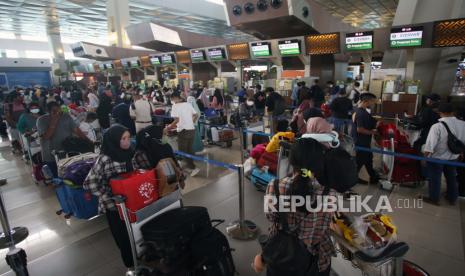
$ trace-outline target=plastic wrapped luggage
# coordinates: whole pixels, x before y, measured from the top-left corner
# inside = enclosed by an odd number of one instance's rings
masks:
[[[259,160],[262,155],[265,151],[267,143],[263,144],[259,144],[257,145],[251,150],[250,155],[250,156],[256,160]]]
[[[252,183],[257,189],[258,190],[262,191],[266,191],[268,184],[276,178],[276,176],[266,171],[262,170],[259,168],[254,168],[250,177],[250,179]]]
[[[63,182],[59,179],[55,179],[53,182],[55,186],[55,190],[57,198],[61,208],[55,214],[60,215],[64,214],[65,218],[69,218],[73,214],[72,211],[69,201],[68,197],[68,193],[66,187]]]

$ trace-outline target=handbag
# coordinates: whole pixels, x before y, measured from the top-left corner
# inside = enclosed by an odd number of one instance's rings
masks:
[[[454,154],[460,154],[465,152],[465,144],[454,135],[450,130],[450,129],[446,123],[442,121],[441,123],[443,124],[446,129],[448,134],[447,143],[449,150]]]
[[[286,213],[277,212],[277,219],[276,223],[280,225],[281,227],[276,234],[268,239],[263,248],[262,253],[262,259],[267,265],[277,269],[287,271],[291,273],[295,273],[305,271],[309,271],[309,269],[316,265],[316,261],[310,262],[309,261],[312,257],[306,246],[297,236],[295,232],[290,230],[288,225]],[[275,195],[279,198],[280,195],[279,190],[278,180],[275,180],[273,184],[274,185]],[[277,208],[279,212],[279,204],[280,200],[278,200]]]

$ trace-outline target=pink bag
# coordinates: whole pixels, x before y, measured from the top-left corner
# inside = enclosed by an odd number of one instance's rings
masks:
[[[263,143],[265,144],[259,144],[255,146],[252,150],[250,154],[250,157],[254,158],[257,162],[259,160],[262,155],[265,151],[267,144],[268,143]]]

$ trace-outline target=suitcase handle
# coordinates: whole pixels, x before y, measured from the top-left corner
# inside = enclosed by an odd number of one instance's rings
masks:
[[[225,222],[225,220],[221,219],[212,219],[211,222],[214,228],[215,228]]]
[[[126,201],[126,197],[122,195],[115,195],[111,198],[118,204],[123,203]]]

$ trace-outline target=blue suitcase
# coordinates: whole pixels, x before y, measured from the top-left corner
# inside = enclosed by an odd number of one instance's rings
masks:
[[[65,187],[68,197],[68,201],[72,211],[73,216],[79,219],[88,219],[97,215],[98,215],[98,202],[97,197],[93,195],[88,191],[87,191],[82,188],[75,188],[65,185]]]
[[[254,168],[251,174],[250,179],[252,183],[257,189],[258,190],[262,191],[266,191],[266,188],[270,182],[277,178],[276,177],[276,176],[259,168]]]
[[[64,214],[65,218],[69,218],[73,213],[68,199],[68,193],[66,187],[61,179],[53,179],[53,183],[55,187],[55,189],[56,195],[60,205],[61,209],[56,212],[57,215],[61,215]]]

